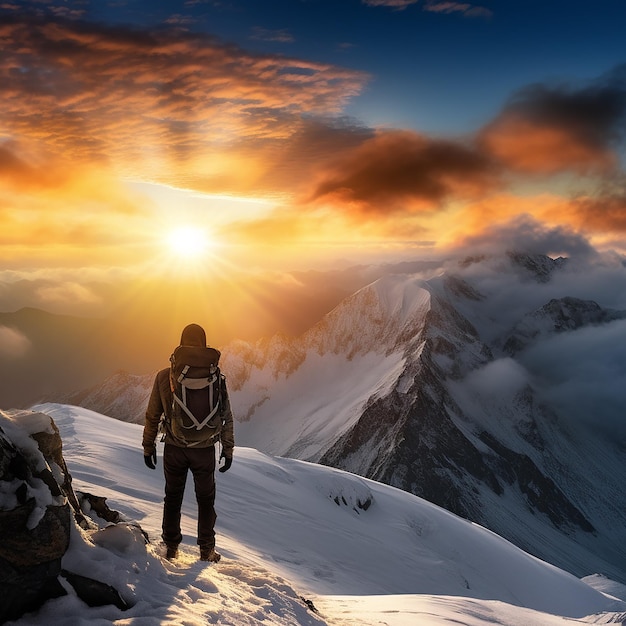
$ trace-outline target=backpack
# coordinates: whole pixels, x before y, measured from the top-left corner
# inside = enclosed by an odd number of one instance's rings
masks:
[[[170,382],[173,394],[170,428],[172,435],[188,447],[199,445],[211,445],[219,436],[222,426],[223,405],[225,397],[224,386],[224,378],[218,366],[220,352],[214,348],[197,346],[177,346],[170,358]]]

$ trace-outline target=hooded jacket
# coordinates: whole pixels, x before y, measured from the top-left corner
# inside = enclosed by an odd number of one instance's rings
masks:
[[[186,443],[175,436],[169,426],[172,412],[173,394],[170,384],[170,369],[166,368],[159,371],[156,375],[146,412],[142,443],[145,455],[151,455],[155,449],[155,443],[162,416],[165,416],[165,443],[181,447],[186,447]],[[232,459],[234,446],[234,436],[233,417],[227,390],[224,382],[222,399],[223,407],[222,419],[223,423],[219,436],[219,440],[222,444],[224,457]],[[206,339],[204,330],[196,324],[189,324],[183,331],[181,337],[181,345],[206,346]],[[214,445],[214,440],[195,445],[194,447],[210,447]]]

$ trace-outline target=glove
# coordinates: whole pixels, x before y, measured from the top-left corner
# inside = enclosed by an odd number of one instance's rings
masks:
[[[149,468],[154,470],[156,468],[157,458],[157,454],[156,449],[152,454],[146,455],[144,453],[144,459],[145,465]]]
[[[224,464],[223,466],[219,468],[219,472],[223,473],[229,470],[232,464],[232,458],[227,457],[222,453],[219,460],[224,459]]]

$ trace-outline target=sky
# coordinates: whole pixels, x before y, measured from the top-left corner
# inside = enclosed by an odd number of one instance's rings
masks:
[[[453,2],[441,0],[197,0],[175,1],[5,0],[0,5],[0,311],[31,303],[54,311],[102,312],[110,302],[149,301],[161,284],[230,281],[229,294],[261,277],[275,285],[293,280],[291,270],[446,256],[495,226],[530,218],[539,230],[561,228],[599,248],[624,252],[626,223],[625,145],[626,51],[623,36],[626,6],[622,0],[527,2]],[[111,300],[101,285],[125,285],[123,295]]]
[[[332,468],[268,456],[250,448],[237,448],[231,470],[216,476],[216,544],[223,557],[217,565],[199,562],[195,543],[196,507],[193,489],[187,488],[182,508],[180,557],[172,564],[163,559],[159,541],[163,484],[160,449],[157,472],[144,467],[137,449],[142,426],[115,421],[115,426],[102,428],[111,418],[81,408],[55,404],[34,406],[36,412],[0,412],[0,422],[6,435],[35,464],[45,462],[25,433],[51,430],[50,416],[59,429],[74,490],[106,498],[106,504],[121,515],[121,524],[109,524],[89,510],[94,527],[85,532],[72,524],[69,547],[62,560],[63,569],[112,585],[131,607],[124,612],[112,605],[88,608],[64,580],[68,595],[48,602],[37,612],[10,623],[18,625],[78,622],[120,624],[136,621],[145,625],[172,624],[203,625],[207,623],[284,626],[369,625],[411,626],[417,622],[426,626],[460,623],[470,626],[534,624],[542,626],[621,621],[625,606],[626,586],[596,573],[581,579],[532,556],[488,530],[403,491]],[[33,482],[26,487],[42,510],[54,501],[48,490]],[[0,499],[4,508],[11,511],[13,494],[8,490]],[[137,523],[152,540],[146,546]],[[318,612],[308,610],[302,599],[308,599]],[[358,502],[371,502],[367,509],[358,508]]]

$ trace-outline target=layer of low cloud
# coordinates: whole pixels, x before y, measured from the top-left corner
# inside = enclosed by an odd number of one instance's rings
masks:
[[[27,353],[31,346],[30,340],[21,332],[14,328],[0,325],[0,358],[4,358],[13,359],[22,357]]]
[[[514,415],[516,405],[527,386],[535,391],[539,409],[544,405],[557,412],[558,418],[613,437],[626,438],[625,410],[626,358],[623,348],[626,341],[626,320],[622,319],[565,332],[554,329],[512,357],[503,355],[504,342],[524,317],[538,311],[552,300],[568,297],[594,302],[607,311],[626,313],[626,265],[622,256],[596,250],[583,236],[565,227],[549,228],[529,217],[492,228],[479,237],[468,238],[464,246],[450,251],[454,256],[445,264],[445,269],[467,279],[485,298],[463,303],[483,340],[493,346],[495,359],[462,380],[451,383],[451,389],[466,410],[475,412],[477,416],[486,415],[486,427],[495,427],[498,415],[510,426],[508,415]],[[547,255],[562,255],[568,260],[539,281],[530,268],[506,253],[526,253],[541,266]],[[552,325],[545,324],[544,329],[548,332]]]
[[[503,358],[492,361],[483,367],[471,372],[463,381],[468,394],[480,398],[483,402],[487,401],[495,405],[506,405],[512,403],[516,395],[523,391],[529,382],[529,376],[525,368],[511,358]]]
[[[554,337],[535,346],[523,355],[523,362],[535,377],[541,397],[557,408],[560,414],[570,420],[576,420],[594,429],[614,434],[618,433],[620,437],[626,436],[626,423],[624,419],[625,404],[624,391],[626,387],[626,358],[623,347],[626,342],[626,320],[620,320],[602,326],[588,328]]]
[[[568,296],[585,300],[592,300],[607,309],[626,310],[626,275],[623,255],[598,251],[584,235],[566,226],[548,226],[527,216],[523,216],[489,228],[479,235],[469,237],[450,250],[453,260],[447,264],[447,270],[469,276],[481,292],[488,295],[492,309],[485,311],[485,335],[493,339],[509,330],[524,314],[541,307],[551,299]],[[553,272],[549,281],[540,283],[532,279],[532,273],[524,271],[512,261],[504,262],[509,252],[568,259],[559,271]],[[471,262],[464,262],[459,269],[458,260]]]

